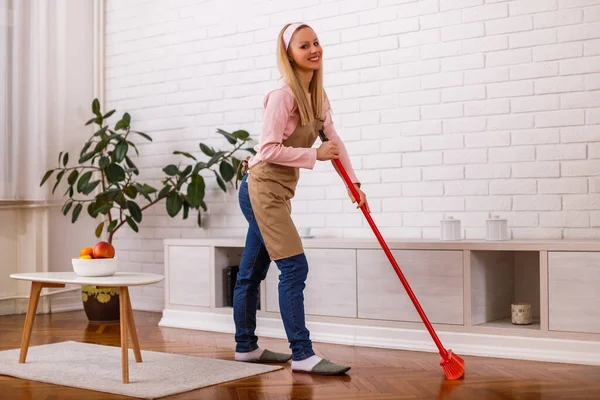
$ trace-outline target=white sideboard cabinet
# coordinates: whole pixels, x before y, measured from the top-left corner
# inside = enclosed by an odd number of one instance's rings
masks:
[[[459,354],[600,365],[600,242],[556,240],[504,241],[449,241],[409,240],[388,242],[390,249],[444,345]],[[376,240],[338,239],[304,239],[305,252],[309,263],[309,274],[304,292],[307,324],[313,341],[433,352],[437,350],[388,259]],[[244,238],[212,238],[208,239],[165,239],[165,306],[160,326],[234,333],[232,307],[228,306],[226,268],[239,265],[244,247]],[[286,338],[279,312],[278,282],[280,273],[275,263],[271,263],[266,279],[260,284],[260,302],[257,317],[257,335]],[[511,320],[511,303],[530,302],[534,321],[528,325],[514,325]]]

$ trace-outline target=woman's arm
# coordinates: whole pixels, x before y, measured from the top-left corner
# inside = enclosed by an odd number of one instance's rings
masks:
[[[284,130],[294,108],[295,102],[293,95],[281,89],[276,89],[266,96],[263,114],[263,122],[259,148],[257,151],[261,156],[264,161],[287,166],[310,169],[313,169],[317,159],[317,149],[313,148],[296,148],[283,145]]]

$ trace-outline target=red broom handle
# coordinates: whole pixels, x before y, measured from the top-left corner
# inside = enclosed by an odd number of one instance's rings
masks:
[[[435,343],[441,356],[445,359],[449,356],[442,344],[416,297],[404,275],[398,265],[390,250],[374,222],[370,214],[367,210],[365,205],[360,207],[363,213],[394,269],[421,318]],[[339,159],[335,159],[334,162],[357,203],[360,201],[360,196],[351,180]],[[319,132],[323,143],[329,140],[321,129]]]

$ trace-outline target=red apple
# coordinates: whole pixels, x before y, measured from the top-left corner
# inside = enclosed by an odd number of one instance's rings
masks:
[[[113,258],[115,254],[115,249],[110,243],[102,241],[96,244],[93,249],[93,257],[94,259],[101,258]]]

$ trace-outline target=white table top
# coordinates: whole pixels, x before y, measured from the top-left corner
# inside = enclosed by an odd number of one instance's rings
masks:
[[[118,272],[111,276],[105,277],[81,277],[72,272],[42,272],[40,273],[25,273],[11,274],[10,277],[14,279],[33,281],[39,282],[56,283],[88,285],[109,286],[116,287],[123,286],[134,286],[152,284],[165,280],[163,275],[148,273],[140,273]]]

